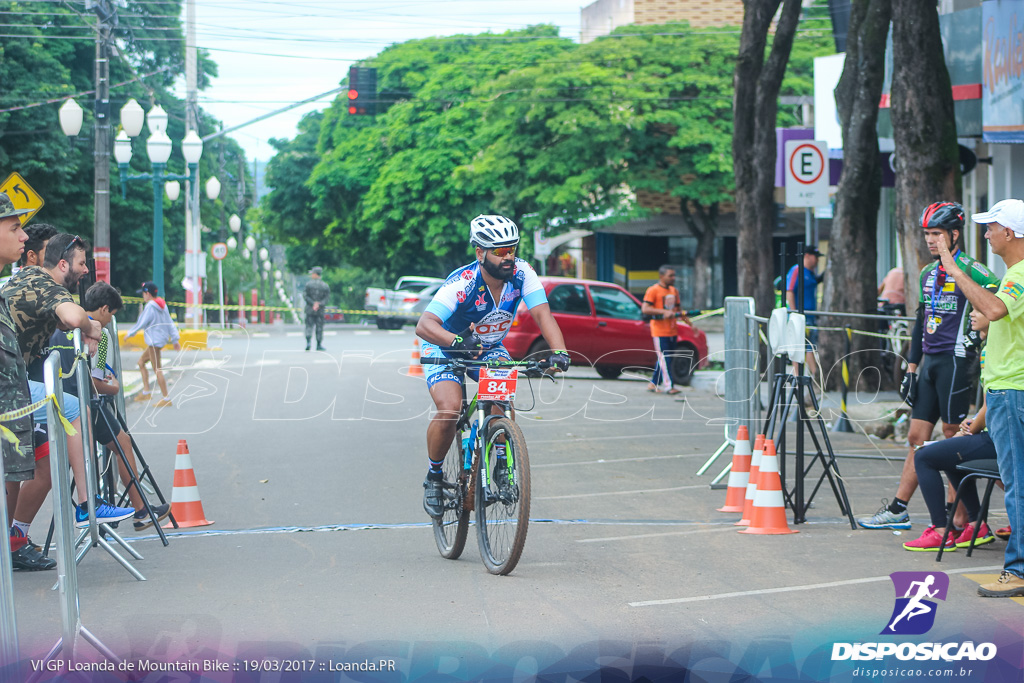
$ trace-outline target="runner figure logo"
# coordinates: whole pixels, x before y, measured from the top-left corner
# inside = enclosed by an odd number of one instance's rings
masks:
[[[896,596],[894,609],[887,625],[880,634],[887,635],[920,635],[930,630],[934,624],[937,607],[935,600],[946,600],[949,583],[949,577],[941,572],[895,572],[889,575],[893,582]]]

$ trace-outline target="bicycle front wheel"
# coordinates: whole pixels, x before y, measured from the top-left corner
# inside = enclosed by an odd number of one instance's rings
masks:
[[[436,545],[442,557],[453,560],[458,559],[462,554],[467,539],[470,509],[469,491],[471,471],[463,470],[463,457],[460,439],[457,434],[445,459],[443,467],[444,479],[444,516],[432,520]]]
[[[515,568],[522,554],[528,530],[531,492],[529,459],[525,439],[519,427],[508,418],[498,418],[489,423],[484,444],[490,454],[490,472],[486,472],[487,487],[483,485],[486,463],[483,457],[479,458],[476,492],[476,521],[480,553],[487,570],[495,575],[507,575]],[[496,462],[494,446],[504,440],[506,446],[506,465]],[[504,476],[495,476],[495,472],[502,468]]]

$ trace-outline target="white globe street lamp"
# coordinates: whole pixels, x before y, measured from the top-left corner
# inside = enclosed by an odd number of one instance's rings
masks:
[[[232,236],[227,239],[226,243],[229,250],[235,250],[238,245],[236,238]]]
[[[123,131],[128,137],[136,137],[141,133],[144,123],[145,117],[145,113],[139,103],[134,99],[129,99],[120,110],[121,123]]]
[[[215,176],[211,176],[205,186],[206,196],[212,201],[218,198],[221,188],[221,184]]]
[[[73,99],[68,99],[58,110],[60,126],[65,135],[70,137],[78,135],[82,128],[84,111],[81,106]]]
[[[180,194],[180,185],[179,181],[174,180],[165,182],[165,192],[168,198],[173,202],[177,200]]]
[[[147,154],[152,164],[163,166],[167,163],[171,154],[172,147],[172,143],[170,139],[164,131],[158,130],[152,134],[146,142]]]
[[[269,257],[269,252],[267,248],[264,247],[259,250],[259,256],[261,261],[267,261]]]
[[[251,257],[251,253],[249,249],[247,248],[243,248],[242,253],[243,258],[247,260]]]
[[[149,112],[146,118],[149,131],[152,135],[158,132],[165,132],[167,128],[168,116],[165,110],[157,104]]]
[[[268,272],[272,269],[272,264],[268,260],[264,260],[262,263],[263,270]]]
[[[275,279],[279,281],[282,280],[283,275],[281,271],[280,270],[276,270],[275,269],[274,274]]]
[[[182,142],[182,154],[186,162],[190,166],[197,165],[201,157],[203,149],[203,142],[194,130],[189,130],[186,134]]]
[[[132,157],[131,141],[125,130],[121,130],[115,138],[114,147],[114,153],[115,159],[120,167],[126,168]]]
[[[256,245],[256,241],[254,237],[250,235],[246,237],[245,242],[246,248],[251,252],[255,251]]]
[[[237,214],[232,214],[229,218],[228,222],[230,228],[232,232],[237,233],[240,231],[242,222]]]

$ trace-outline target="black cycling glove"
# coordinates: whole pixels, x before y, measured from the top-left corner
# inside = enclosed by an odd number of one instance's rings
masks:
[[[904,377],[900,387],[900,396],[911,408],[917,396],[918,388],[918,377],[916,373],[908,372]]]
[[[447,349],[449,353],[456,354],[465,357],[474,357],[482,350],[483,346],[481,339],[476,334],[471,334],[465,337],[459,336],[455,337],[451,346]]]
[[[571,363],[569,354],[565,351],[556,351],[551,354],[548,360],[551,366],[563,372],[567,371]]]

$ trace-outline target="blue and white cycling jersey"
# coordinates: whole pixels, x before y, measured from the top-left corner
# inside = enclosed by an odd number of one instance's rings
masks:
[[[512,278],[504,284],[499,301],[495,302],[483,278],[480,265],[477,261],[453,271],[439,289],[425,310],[440,318],[445,329],[455,334],[465,331],[471,323],[475,325],[475,332],[487,349],[499,346],[509,330],[520,300],[524,301],[530,309],[547,302],[546,295],[535,271],[525,260],[516,258]]]

